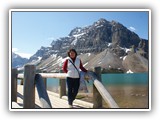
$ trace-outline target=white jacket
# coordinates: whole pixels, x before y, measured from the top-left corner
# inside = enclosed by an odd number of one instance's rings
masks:
[[[69,71],[67,72],[67,77],[71,77],[71,78],[79,78],[79,73],[78,73],[80,68],[80,59],[76,57],[75,62],[73,63],[72,59],[68,57],[68,65],[67,65],[67,70]],[[77,67],[77,69],[74,67],[74,65]],[[72,63],[70,62],[71,59]],[[75,64],[73,65],[73,64]],[[78,69],[78,71],[77,70]],[[73,64],[72,63],[73,63]]]

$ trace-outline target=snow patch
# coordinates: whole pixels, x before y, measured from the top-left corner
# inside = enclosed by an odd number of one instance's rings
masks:
[[[38,57],[38,60],[41,60],[42,58],[43,57]]]
[[[19,71],[24,69],[24,66],[20,67],[18,67],[17,70]]]
[[[112,45],[112,43],[108,43],[108,47]]]
[[[84,66],[85,66],[89,63],[88,62],[83,65]]]
[[[129,48],[125,48],[119,47],[122,49],[127,53],[130,51],[132,50]]]
[[[131,49],[129,49],[125,48],[125,52],[128,53],[128,51],[131,51]]]
[[[84,35],[84,33],[80,33],[82,34],[72,35],[76,38],[80,36]]]
[[[133,73],[130,69],[125,73]]]
[[[71,45],[76,45],[77,41],[77,38],[74,38],[76,39],[72,41]]]
[[[72,41],[71,45],[76,45],[78,39],[77,38],[85,34],[86,33],[83,33],[74,35],[72,36],[75,37],[75,40]]]
[[[90,54],[92,53],[87,53],[88,56],[92,55]]]
[[[123,62],[125,60],[127,56],[124,56],[123,58]]]
[[[98,26],[97,24],[96,27],[97,28],[103,27],[103,25]]]
[[[56,58],[57,56],[57,54],[52,54],[51,56],[52,58]]]
[[[120,57],[121,60],[123,57]]]
[[[61,60],[63,64],[64,61],[67,61],[65,60],[69,58],[67,57],[66,57]]]

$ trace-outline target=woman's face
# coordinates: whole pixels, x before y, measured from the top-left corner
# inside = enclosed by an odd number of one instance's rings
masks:
[[[76,55],[74,51],[72,51],[69,53],[71,58],[75,58]]]

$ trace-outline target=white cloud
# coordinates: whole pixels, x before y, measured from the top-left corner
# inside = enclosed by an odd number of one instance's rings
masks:
[[[53,37],[50,37],[46,39],[50,40],[55,40],[57,38]]]
[[[128,29],[132,31],[136,31],[137,30],[133,27],[131,25]]]
[[[32,55],[33,54],[19,52],[18,53],[19,49],[17,48],[12,48],[12,52],[14,52],[14,53],[19,55],[20,56],[24,58],[28,58],[29,59]]]
[[[17,54],[24,58],[28,58],[29,59],[32,55],[33,54],[26,53],[22,53],[16,52],[16,54]]]
[[[18,48],[12,48],[12,52],[17,52],[18,50]]]

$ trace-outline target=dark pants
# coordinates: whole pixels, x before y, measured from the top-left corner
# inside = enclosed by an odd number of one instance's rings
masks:
[[[77,95],[80,84],[80,78],[73,78],[67,77],[67,81],[68,91],[68,101],[69,105],[73,105],[72,104],[75,99]]]

